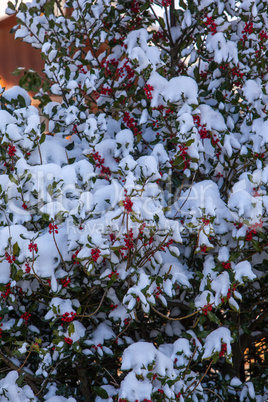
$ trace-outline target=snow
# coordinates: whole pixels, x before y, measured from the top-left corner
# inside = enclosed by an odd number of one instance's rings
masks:
[[[252,271],[251,265],[249,261],[241,261],[240,263],[236,264],[234,268],[235,276],[235,280],[239,282],[240,283],[244,283],[244,278],[248,280],[252,280],[256,278],[256,276]]]
[[[19,376],[18,372],[16,371],[10,371],[4,378],[0,380],[0,396],[2,393],[1,399],[3,402],[8,400],[8,401],[12,402],[33,401],[37,401],[37,399],[34,394],[29,385],[24,385],[23,387],[19,387],[16,382],[18,380]],[[4,394],[3,392],[4,389]]]
[[[3,133],[4,132],[7,125],[10,124],[14,123],[16,122],[15,118],[11,116],[8,112],[4,110],[0,110],[0,129]]]
[[[168,101],[173,102],[177,102],[182,99],[186,99],[188,104],[196,104],[198,103],[197,99],[197,95],[198,89],[196,82],[190,77],[180,76],[182,77],[175,77],[168,81],[167,84],[161,94],[167,102]]]
[[[213,280],[211,283],[211,289],[215,291],[215,297],[214,301],[216,306],[220,304],[221,304],[221,298],[226,296],[230,287],[230,282],[229,275],[226,271],[220,274],[215,278]]]
[[[261,5],[247,0],[240,3],[202,0],[185,9],[176,1],[178,24],[166,31],[178,46],[176,64],[170,58],[173,45],[160,38],[166,21],[165,7],[137,1],[126,11],[122,2],[76,0],[73,4],[72,17],[44,12],[45,0],[34,0],[16,15],[22,20],[16,31],[16,36],[41,49],[44,59],[44,71],[58,102],[42,99],[46,105],[41,111],[30,105],[31,99],[25,90],[17,86],[8,90],[1,89],[0,129],[1,133],[0,228],[1,337],[13,363],[27,372],[45,378],[46,396],[39,397],[50,402],[74,402],[82,397],[77,388],[80,380],[76,378],[65,387],[57,381],[63,366],[66,375],[83,361],[96,379],[92,388],[96,402],[126,399],[130,402],[159,399],[183,400],[186,393],[192,401],[210,399],[199,365],[189,364],[204,359],[217,359],[226,343],[228,362],[231,356],[231,344],[238,335],[233,333],[225,312],[240,309],[250,280],[258,295],[263,273],[257,265],[264,263],[266,219],[268,208],[266,155],[268,139],[268,125],[265,106],[268,102],[266,77],[260,69],[261,63],[252,63],[252,57],[261,60],[267,43],[259,38],[259,33],[267,28],[268,18],[259,13]],[[19,385],[18,372],[10,370],[0,381],[0,399],[25,402],[38,400],[28,385]],[[261,400],[251,381],[225,377],[228,398]],[[152,13],[145,26],[146,7],[152,7],[164,17],[155,21]],[[97,51],[98,57],[85,44],[85,32]],[[252,229],[263,226],[263,232],[254,233],[252,244],[247,236]],[[253,21],[253,32],[244,37],[246,23]],[[133,23],[131,7],[143,8]],[[113,92],[96,99],[105,87]],[[32,346],[39,360],[27,355]],[[108,398],[102,398],[99,386],[108,392]],[[196,21],[197,10],[204,16],[204,20]],[[47,119],[44,133],[41,115]],[[213,377],[221,378],[213,365]],[[256,241],[264,250],[258,254]],[[23,314],[32,313],[28,323]],[[58,232],[49,233],[55,223]],[[68,322],[62,315],[72,314]],[[151,96],[145,92],[152,85]],[[119,19],[124,35],[117,26]],[[253,246],[256,252],[249,260]],[[254,56],[257,48],[261,58]],[[102,52],[107,43],[113,44]],[[209,22],[215,21],[215,30]]]
[[[245,97],[249,103],[253,103],[256,99],[259,99],[262,93],[261,87],[260,87],[256,81],[252,80],[247,80],[244,85],[242,89]]]
[[[230,344],[232,340],[231,333],[229,329],[225,327],[221,327],[213,331],[208,335],[207,336],[205,341],[204,348],[203,359],[206,359],[211,357],[213,353],[221,351],[221,347],[223,343],[226,343],[227,347],[227,354],[230,355],[231,351],[231,346]]]
[[[139,381],[136,376],[135,372],[131,372],[127,374],[127,375],[124,379],[121,384],[120,396],[121,398],[125,398],[130,402],[135,402],[136,400],[140,400],[149,399],[152,392],[152,386],[151,382],[147,379],[142,380],[144,381]]]
[[[224,119],[221,113],[215,110],[210,106],[205,104],[201,104],[197,107],[200,112],[201,118],[201,123],[206,125],[207,130],[211,130],[213,129],[220,132],[225,131],[227,127],[226,126]]]
[[[232,61],[235,65],[238,63],[238,59],[237,48],[236,43],[233,41],[226,41],[225,36],[224,38],[224,33],[220,32],[218,32],[214,35],[209,35],[207,39],[207,48],[209,52],[214,52],[214,58],[215,62],[220,63],[224,61]]]
[[[173,361],[164,354],[155,348],[153,344],[146,342],[139,342],[131,345],[123,352],[121,368],[123,370],[128,370],[133,369],[133,372],[137,374],[142,374],[142,368],[147,366],[153,362],[155,362],[155,371],[163,376],[168,375],[172,378],[174,376]]]
[[[229,251],[228,247],[224,246],[225,247],[221,247],[219,251],[218,260],[222,262],[227,262],[229,259]]]
[[[236,387],[236,386],[240,386],[242,383],[237,377],[233,377],[230,383],[230,385]]]

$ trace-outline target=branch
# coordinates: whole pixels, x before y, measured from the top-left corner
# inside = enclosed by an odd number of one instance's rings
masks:
[[[186,391],[191,388],[192,384],[193,386],[194,384],[196,385],[195,386],[193,390],[187,394],[185,398],[189,397],[189,395],[191,395],[195,390],[204,378],[208,372],[211,366],[213,361],[211,359],[211,361],[205,372],[201,378],[196,384],[194,383],[196,382],[194,382],[189,386],[188,387],[186,390]]]
[[[20,368],[16,365],[6,356],[0,351],[0,359],[2,359],[10,369],[18,371],[19,369],[24,375],[24,377],[26,381],[32,389],[35,394],[38,392],[38,388],[36,387],[36,383],[41,384],[43,381],[39,378],[35,376],[34,376]]]
[[[261,313],[263,314],[260,314],[256,320],[249,326],[249,330],[252,332],[253,331],[257,328],[259,324],[263,322],[268,316],[268,309],[265,310]]]
[[[34,344],[32,342],[32,344],[28,353],[26,357],[26,358],[23,363],[16,371],[18,372],[22,370],[25,365],[27,361],[30,356],[31,353],[33,349]]]
[[[224,400],[214,391],[208,388],[203,388],[204,391],[207,391],[212,393],[216,395],[220,400],[220,401],[224,402]]]
[[[163,314],[157,310],[151,305],[152,310],[156,312],[159,315],[168,320],[175,321],[179,321],[190,317],[195,315],[201,311],[203,310],[201,309],[200,309],[188,315],[183,317],[175,318],[170,317]]]
[[[108,288],[107,288],[104,293],[101,300],[99,305],[96,310],[92,313],[88,315],[84,314],[80,315],[77,315],[77,317],[85,318],[89,318],[96,314],[99,310],[100,309],[105,297],[108,292]]]

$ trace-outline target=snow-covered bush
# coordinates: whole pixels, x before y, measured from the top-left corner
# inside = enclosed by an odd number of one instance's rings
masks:
[[[66,0],[64,7],[58,0],[34,0],[16,7],[9,2],[7,14],[17,13],[18,22],[14,35],[40,49],[44,64],[44,76],[40,77],[33,71],[24,72],[20,85],[27,89],[39,88],[35,96],[40,102],[40,111],[33,107],[25,89],[18,87],[2,91],[0,117],[0,195],[0,240],[1,342],[0,401],[116,401],[120,402],[179,401],[266,401],[268,396],[267,383],[267,291],[268,171],[267,162],[268,124],[268,75],[267,70],[268,26],[266,1],[204,0],[159,1],[131,0]]]

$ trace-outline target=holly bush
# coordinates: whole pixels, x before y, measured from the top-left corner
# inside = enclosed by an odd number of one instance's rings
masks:
[[[267,1],[205,0],[156,1],[134,0],[65,0],[34,0],[29,3],[8,2],[7,14],[18,13],[14,36],[40,50],[44,65],[43,75],[19,68],[16,73],[22,73],[20,86],[1,91],[0,130],[0,296],[1,300],[0,323],[1,356],[0,387],[1,401],[105,401],[109,402],[212,401],[266,401],[268,396],[267,381],[267,312],[268,152],[268,79],[267,66],[268,38]],[[40,109],[34,107],[26,90],[34,91]]]

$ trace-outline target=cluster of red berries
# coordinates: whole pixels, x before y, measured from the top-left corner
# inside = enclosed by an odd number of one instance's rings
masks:
[[[163,41],[167,42],[168,40],[164,35],[164,34],[162,30],[159,30],[155,32],[154,31],[152,39],[154,43],[157,43]]]
[[[211,17],[206,16],[206,21],[204,22],[207,27],[209,28],[212,33],[212,35],[215,35],[217,32],[217,26],[214,19]]]
[[[208,304],[203,307],[202,309],[202,313],[205,315],[207,315],[208,311],[212,311],[212,305],[208,303]]]
[[[153,86],[152,86],[148,84],[146,84],[144,88],[144,91],[147,97],[147,99],[151,100],[152,98],[152,93],[150,93],[154,90]]]
[[[175,112],[169,108],[167,109],[166,109],[165,114],[166,118],[169,114],[171,114]]]
[[[58,234],[58,226],[51,223],[49,225],[49,231],[50,235],[52,233]]]
[[[99,349],[98,348],[102,349],[102,345],[100,344],[96,345],[98,346],[93,345],[92,348],[95,350]]]
[[[259,192],[259,188],[258,187],[254,187],[256,188],[253,188],[253,195],[252,193],[253,197],[257,197],[261,195]]]
[[[162,0],[162,6],[168,7],[169,6],[172,4],[172,0]]]
[[[257,158],[263,159],[265,156],[265,154],[264,153],[258,154],[260,153],[254,153],[254,157]]]
[[[162,389],[158,389],[158,393],[163,394],[164,392]]]
[[[241,222],[235,222],[234,225],[237,229],[240,229],[243,225],[243,223]]]
[[[100,254],[101,253],[99,248],[96,248],[91,250],[91,255],[94,262],[97,262],[98,258],[99,258]]]
[[[247,230],[245,239],[247,240],[245,241],[251,241],[253,237],[253,236],[257,234],[257,231],[254,229],[250,229],[248,230]]]
[[[140,12],[140,7],[139,3],[135,0],[133,0],[131,4],[131,8],[130,6],[131,12],[135,14]]]
[[[110,308],[112,311],[116,309],[118,306],[118,304],[112,304],[111,303]]]
[[[104,59],[101,63],[101,67],[105,68],[105,75],[110,76],[114,74],[116,77],[121,78],[126,78],[127,82],[122,85],[125,88],[130,88],[132,84],[133,78],[135,74],[135,72],[132,68],[130,64],[130,62],[128,58],[127,57],[122,67],[118,67],[119,61],[115,59],[109,59],[111,60]],[[123,39],[122,37],[121,40]]]
[[[207,79],[208,73],[207,71],[202,71],[204,70],[200,71],[200,76],[203,80]]]
[[[27,204],[24,202],[23,201],[22,208],[26,210],[28,209],[28,208]]]
[[[30,273],[31,269],[30,265],[26,262],[25,265],[25,271],[26,273]]]
[[[7,298],[11,292],[10,285],[11,287],[11,283],[9,281],[5,286],[6,289],[4,293],[1,293],[1,295],[3,298]]]
[[[21,315],[22,320],[23,318],[24,324],[24,325],[28,325],[28,322],[31,316],[31,313],[25,312],[25,313]]]
[[[131,230],[130,228],[129,232],[124,234],[124,237],[125,247],[122,248],[125,249],[125,250],[134,248],[133,236],[134,236],[132,228]]]
[[[107,60],[106,58],[102,60],[101,65],[102,68],[105,68],[105,75],[107,75],[108,76],[113,74],[112,70],[114,70],[114,68],[112,69],[109,67],[111,66],[115,67],[117,70],[118,64],[118,60],[114,59]]]
[[[221,346],[221,350],[219,354],[220,357],[223,357],[225,354],[227,350],[227,344],[225,343],[224,342]]]
[[[210,223],[210,219],[205,217],[202,218],[202,223],[205,225],[209,225]]]
[[[134,70],[132,69],[130,64],[129,63],[129,58],[128,60],[127,58],[122,67],[118,68],[116,72],[120,78],[122,78],[126,76],[128,82],[125,84],[122,85],[125,87],[130,88],[132,84],[133,78],[135,74]]]
[[[173,239],[171,239],[161,247],[160,250],[163,251],[171,245],[173,244]]]
[[[15,156],[16,150],[15,146],[13,146],[9,144],[8,147],[8,155],[12,157]]]
[[[206,253],[205,252],[207,251],[207,247],[208,246],[204,245],[200,247],[200,252]]]
[[[159,123],[158,125],[159,120],[157,118],[152,124],[153,127],[158,129],[159,127]],[[158,135],[157,136],[160,134],[158,133],[157,132]]]
[[[80,250],[78,249],[77,249],[72,256],[73,264],[79,264],[78,260],[77,262],[76,259],[76,258]]]
[[[268,38],[268,34],[263,30],[259,33],[259,37],[261,41],[267,40]]]
[[[148,243],[144,243],[145,248],[147,245],[151,245],[153,242],[153,237],[151,236],[148,241]],[[171,244],[173,243],[171,243],[164,246],[166,247]]]
[[[13,264],[11,263],[15,262],[15,258],[16,259],[14,255],[10,256],[7,251],[6,253],[5,251],[5,256],[8,263]]]
[[[110,240],[112,243],[113,245],[116,240],[116,237],[114,233],[112,233],[108,236],[110,236]]]
[[[243,35],[241,40],[244,44],[246,42],[247,38],[247,36],[253,33],[253,23],[251,22],[246,22],[245,25],[244,30],[243,28],[242,32]]]
[[[78,64],[79,71],[80,73],[85,74],[88,72],[82,64],[80,64],[79,66]]]
[[[71,282],[70,278],[69,277],[67,278],[61,278],[60,281],[63,287],[63,288],[67,288],[68,286]]]
[[[72,345],[73,341],[71,338],[65,337],[64,338],[64,342],[70,345]]]
[[[38,251],[37,244],[31,242],[28,246],[28,248],[30,252],[35,252],[33,251],[37,252]]]
[[[72,322],[77,314],[78,313],[70,312],[72,313],[67,312],[63,314],[61,320],[63,322],[69,323]]]
[[[231,297],[232,291],[235,291],[236,289],[236,284],[235,284],[231,287],[233,288],[229,288],[227,293],[226,297],[221,298],[221,302],[224,303],[225,301],[230,299]]]
[[[132,210],[133,202],[132,202],[130,197],[128,195],[127,197],[126,195],[125,200],[123,200],[123,205],[125,209],[128,212],[126,213],[132,212]]]
[[[194,115],[196,116],[193,116],[194,123],[195,123],[198,129],[198,133],[199,133],[201,139],[211,138],[210,137],[210,136],[204,124],[203,126],[200,121],[200,116],[198,115]],[[211,143],[214,147],[218,146],[219,141],[219,137],[218,139],[215,133],[211,139]],[[218,158],[220,154],[220,151],[219,151],[214,155]]]
[[[100,91],[101,95],[105,95],[109,96],[111,95],[113,91],[112,88],[102,86]]]
[[[120,274],[116,271],[112,271],[108,276],[108,278],[112,279],[110,278],[114,277],[112,278],[117,278],[119,275]]]
[[[222,262],[222,265],[225,270],[227,270],[231,269],[231,265],[230,262]]]
[[[243,78],[245,74],[240,71],[238,67],[234,67],[230,69],[229,68],[229,63],[222,65],[221,64],[220,69],[224,71],[224,70],[228,70],[228,75],[230,75],[231,74],[234,78],[235,76],[234,85],[236,85],[238,87],[242,87],[243,83],[241,81]]]
[[[182,158],[184,162],[184,165],[183,170],[186,170],[187,169],[189,165],[189,161],[187,159],[187,153],[188,147],[183,145],[179,144],[179,149],[181,153]]]
[[[129,112],[125,112],[124,114],[123,121],[126,125],[128,128],[132,129],[135,136],[138,136],[136,135],[141,134],[141,130],[140,132],[137,126],[137,123],[135,121],[133,117],[131,117]]]
[[[96,167],[101,169],[100,177],[101,176],[108,180],[111,174],[110,168],[104,166],[105,161],[104,158],[101,157],[99,153],[94,151],[92,155],[93,158],[96,163]]]
[[[258,222],[260,223],[256,223],[249,228],[254,229],[262,228],[263,224],[263,221]]]
[[[149,400],[145,398],[143,401],[135,400],[135,402],[152,402],[151,398],[150,400]],[[129,402],[125,399],[121,399],[121,397],[118,402],[121,402],[119,401],[124,402]]]
[[[200,116],[198,115],[194,115],[193,118],[194,122],[198,129],[198,133],[199,133],[201,139],[210,138],[210,136],[204,124],[203,126],[200,121]]]
[[[159,295],[162,294],[162,290],[158,285],[155,291],[154,291],[156,299],[157,298],[159,298]]]
[[[139,234],[138,238],[140,239],[142,236],[144,232],[145,226],[146,228],[146,224],[147,223],[143,222],[139,229]]]

